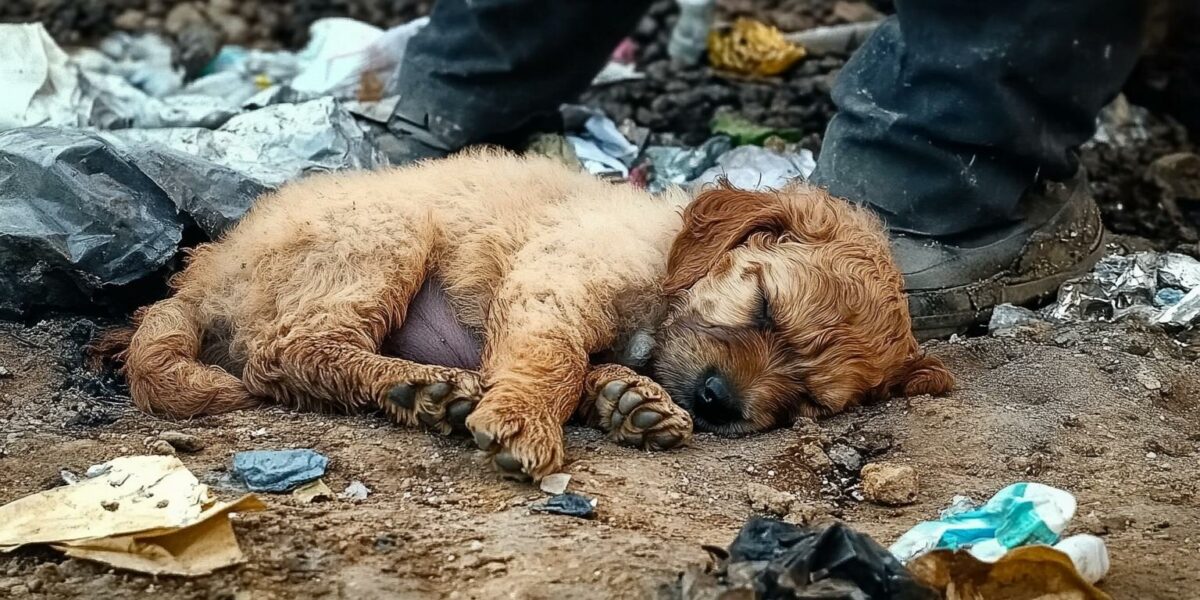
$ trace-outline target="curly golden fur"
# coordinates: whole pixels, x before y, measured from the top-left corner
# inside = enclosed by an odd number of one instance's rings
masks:
[[[883,229],[870,213],[803,184],[775,192],[749,192],[718,185],[691,200],[679,191],[656,197],[627,186],[611,185],[546,159],[482,151],[394,170],[313,176],[265,196],[223,240],[197,248],[173,283],[175,295],[140,311],[122,358],[134,401],[142,409],[176,418],[248,407],[264,399],[306,409],[383,410],[401,424],[423,424],[442,432],[469,429],[502,471],[540,477],[562,466],[562,425],[573,415],[607,430],[618,441],[663,449],[685,443],[694,427],[729,432],[765,430],[800,415],[832,414],[874,395],[944,393],[954,382],[939,360],[923,355],[912,334],[900,275],[891,261]],[[379,354],[384,337],[403,323],[409,302],[427,278],[437,275],[458,320],[485,340],[480,372],[420,364]],[[625,365],[590,365],[590,357],[607,352],[617,357],[640,336],[656,341],[648,379]],[[696,407],[714,373],[723,379],[725,417],[717,420]]]

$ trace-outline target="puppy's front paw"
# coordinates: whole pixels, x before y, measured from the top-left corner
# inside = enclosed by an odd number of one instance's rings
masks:
[[[671,401],[668,393],[659,385],[646,377],[634,375],[619,375],[612,378],[601,378],[594,382],[595,413],[598,425],[609,434],[610,438],[620,443],[655,450],[664,450],[681,446],[690,440],[693,429],[693,422],[688,412]]]
[[[522,403],[505,403],[502,398],[488,397],[467,420],[467,425],[472,432],[478,447],[488,453],[490,461],[504,478],[524,481],[529,479],[538,480],[558,470],[563,464],[565,455],[562,426],[553,416],[530,408]]]
[[[467,433],[466,420],[481,399],[482,387],[478,373],[455,369],[440,369],[428,376],[394,384],[380,403],[384,410],[394,421],[408,425],[419,423],[442,434]]]

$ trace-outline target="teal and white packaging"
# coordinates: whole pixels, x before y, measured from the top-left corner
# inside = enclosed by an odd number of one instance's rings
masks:
[[[1036,544],[1055,545],[1076,511],[1076,501],[1073,495],[1065,491],[1038,483],[1017,483],[1000,490],[985,504],[977,508],[966,508],[957,497],[952,508],[942,513],[940,520],[921,522],[902,536],[888,549],[903,563],[932,550],[965,548],[980,561],[995,562],[1011,549],[1022,546]]]

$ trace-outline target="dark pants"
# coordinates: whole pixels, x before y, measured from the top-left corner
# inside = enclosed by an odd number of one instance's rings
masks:
[[[832,96],[840,111],[828,127],[813,180],[838,195],[872,205],[895,231],[950,238],[995,229],[1019,219],[1022,193],[1040,179],[1065,179],[1076,171],[1075,149],[1092,135],[1097,112],[1118,92],[1136,62],[1145,8],[1139,0],[1017,0],[987,3],[958,0],[898,0],[897,11],[854,55],[838,77]],[[430,23],[408,46],[400,77],[402,95],[396,114],[422,125],[447,149],[503,137],[582,92],[620,39],[632,29],[649,0],[439,0]]]

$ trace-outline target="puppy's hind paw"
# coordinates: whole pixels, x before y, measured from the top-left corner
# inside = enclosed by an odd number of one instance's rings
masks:
[[[380,404],[385,412],[396,422],[407,425],[420,424],[443,435],[467,432],[466,419],[480,402],[482,387],[478,375],[469,371],[447,369],[433,377],[397,383],[392,386]]]

